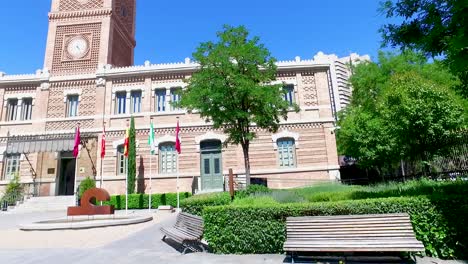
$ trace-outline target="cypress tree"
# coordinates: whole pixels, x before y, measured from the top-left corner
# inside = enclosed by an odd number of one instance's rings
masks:
[[[135,193],[136,173],[136,152],[135,127],[134,118],[132,115],[131,119],[129,133],[129,141],[128,168],[128,193],[131,194]]]

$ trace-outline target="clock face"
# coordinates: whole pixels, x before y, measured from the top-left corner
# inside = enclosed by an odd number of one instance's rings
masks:
[[[76,36],[71,39],[68,44],[67,49],[68,54],[74,59],[80,59],[84,57],[85,57],[88,52],[89,48],[89,44],[87,40],[81,36]]]

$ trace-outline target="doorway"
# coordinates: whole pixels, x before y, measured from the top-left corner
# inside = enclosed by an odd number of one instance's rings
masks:
[[[75,173],[75,169],[76,161],[73,157],[72,152],[62,152],[59,166],[60,170],[59,172],[58,189],[58,196],[69,196],[74,195]]]
[[[201,187],[202,191],[206,191],[223,190],[224,181],[222,173],[223,171],[222,165],[222,161],[221,142],[216,140],[211,140],[209,141],[204,141],[200,143],[201,157]]]

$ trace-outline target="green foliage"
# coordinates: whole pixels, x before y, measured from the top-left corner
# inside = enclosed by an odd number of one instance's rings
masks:
[[[223,192],[219,193],[213,193],[197,195],[193,196],[188,199],[181,201],[180,206],[184,212],[197,215],[201,215],[203,208],[209,206],[226,205],[231,203],[231,198],[229,192]]]
[[[251,126],[254,122],[257,127],[274,132],[278,130],[280,119],[287,119],[287,112],[291,109],[298,111],[298,105],[291,105],[283,99],[285,91],[281,89],[283,85],[270,85],[276,78],[277,68],[275,64],[276,60],[264,45],[259,43],[259,37],[250,37],[246,28],[242,26],[238,27],[224,26],[223,31],[217,33],[218,42],[205,42],[200,44],[193,56],[200,65],[200,69],[188,80],[188,86],[182,93],[182,98],[179,106],[192,110],[197,110],[203,118],[212,122],[215,129],[221,128],[228,137],[225,143],[242,144],[248,185],[250,181],[250,168],[248,154],[250,141],[257,137]]]
[[[134,117],[132,116],[130,121],[129,138],[128,162],[128,184],[127,188],[128,190],[128,194],[132,194],[135,193],[136,181],[136,147],[135,130],[135,126]]]
[[[152,208],[155,209],[161,205],[170,205],[176,208],[177,204],[177,193],[166,193],[164,194],[152,194],[152,201],[151,199]],[[128,199],[128,209],[149,209],[149,194],[129,194]],[[125,195],[112,195],[110,201],[103,203],[106,205],[113,205],[116,210],[121,210],[125,209]],[[187,192],[182,192],[178,195],[181,202],[191,196],[191,194]]]
[[[6,187],[5,192],[3,196],[0,200],[3,204],[3,201],[7,201],[9,206],[10,205],[15,205],[16,201],[20,200],[22,198],[23,194],[23,187],[20,182],[19,175],[17,172],[11,180]]]
[[[238,198],[244,198],[249,196],[253,194],[258,194],[271,193],[271,191],[268,187],[261,185],[253,184],[248,186],[246,186],[248,187],[244,190],[237,191],[235,197]]]
[[[406,52],[400,55],[379,53],[379,63],[361,63],[354,68],[354,75],[350,78],[353,88],[353,96],[350,106],[339,114],[337,138],[338,148],[340,153],[357,159],[360,166],[367,168],[373,167],[378,169],[393,168],[401,160],[413,161],[418,160],[426,161],[445,148],[443,142],[454,136],[451,132],[465,126],[467,119],[467,112],[466,103],[449,88],[457,83],[456,79],[438,62],[429,64],[422,55],[411,52]]]
[[[84,193],[85,192],[88,190],[96,187],[96,183],[95,180],[94,180],[89,177],[87,177],[87,178],[80,182],[79,189],[79,191],[78,196],[80,200]]]
[[[465,98],[468,97],[468,53],[467,45],[468,41],[468,20],[465,18],[468,11],[468,1],[464,0],[450,0],[446,1],[432,0],[387,0],[382,3],[382,10],[386,17],[399,22],[384,25],[381,30],[384,40],[384,44],[398,47],[420,50],[429,56],[436,57],[442,55],[445,57],[445,62],[450,68],[452,72],[462,80],[461,91]]]
[[[285,225],[285,219],[289,216],[341,215],[356,214],[409,213],[417,238],[424,243],[427,255],[445,258],[457,258],[464,259],[468,257],[468,229],[466,225],[468,218],[468,200],[466,195],[433,195],[428,197],[405,197],[319,203],[285,204],[276,204],[269,202],[261,205],[255,204],[205,207],[203,214],[205,225],[204,237],[208,242],[213,251],[217,253],[235,254],[264,253],[281,253],[283,244],[286,238]]]

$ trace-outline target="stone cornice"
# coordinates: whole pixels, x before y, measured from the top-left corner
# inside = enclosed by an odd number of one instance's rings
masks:
[[[90,10],[71,11],[67,12],[50,12],[49,15],[49,20],[66,19],[70,19],[86,17],[87,18],[94,16],[111,16],[112,14],[112,9],[94,9]]]

